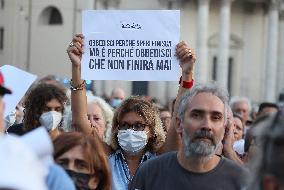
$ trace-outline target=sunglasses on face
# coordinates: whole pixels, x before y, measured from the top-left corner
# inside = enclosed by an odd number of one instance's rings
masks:
[[[118,125],[118,129],[121,130],[133,129],[135,131],[144,131],[144,130],[146,126],[146,124],[139,123],[139,122],[132,124],[130,124],[126,122],[123,123]]]

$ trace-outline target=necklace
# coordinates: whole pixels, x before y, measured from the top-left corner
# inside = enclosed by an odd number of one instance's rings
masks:
[[[128,182],[129,183],[132,178],[130,175],[129,168],[127,164],[126,160],[125,160],[123,155],[121,155],[121,162],[124,173]]]

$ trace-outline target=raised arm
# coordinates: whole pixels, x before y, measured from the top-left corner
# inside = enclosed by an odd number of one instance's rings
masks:
[[[188,84],[193,83],[193,73],[194,65],[196,60],[196,56],[192,49],[188,47],[186,43],[182,41],[176,47],[176,56],[180,62],[180,66],[182,70],[181,83],[179,87],[174,107],[173,114],[171,122],[171,125],[167,135],[166,141],[164,146],[164,150],[165,152],[174,151],[178,150],[181,145],[181,138],[177,133],[175,128],[176,124],[177,111],[179,106],[180,100],[183,94],[190,89],[188,85]]]
[[[240,165],[244,165],[244,163],[241,159],[237,154],[233,148],[234,140],[234,125],[232,120],[232,116],[231,118],[229,118],[226,126],[226,130],[225,135],[223,141],[223,147],[222,152],[224,156],[230,159],[236,163]]]
[[[71,97],[72,119],[72,124],[76,129],[77,130],[81,131],[87,134],[91,134],[93,132],[91,127],[91,123],[89,121],[87,117],[87,105],[86,94],[85,81],[81,79],[81,60],[83,52],[84,42],[84,36],[81,34],[76,34],[72,40],[67,50],[67,52],[72,64],[72,71],[71,90]]]

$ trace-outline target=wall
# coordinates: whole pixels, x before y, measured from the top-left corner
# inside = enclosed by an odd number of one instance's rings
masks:
[[[0,52],[0,64],[11,64],[41,76],[48,74],[55,74],[61,77],[71,78],[71,72],[70,62],[66,53],[66,49],[74,34],[81,31],[81,11],[85,9],[104,9],[104,6],[97,0],[60,0],[5,0],[5,10],[0,10],[0,26],[5,26],[5,47],[4,51]],[[249,6],[242,1],[234,1],[232,5],[231,22],[231,34],[239,39],[242,45],[239,49],[231,49],[230,54],[235,60],[233,76],[233,82],[232,95],[241,95],[250,97],[253,101],[262,101],[264,89],[263,84],[265,77],[264,73],[265,65],[265,53],[267,29],[267,15],[262,6],[258,5]],[[191,47],[196,48],[196,37],[197,5],[195,0],[189,0],[181,5],[177,4],[173,4],[172,9],[181,9],[181,39],[187,42]],[[176,96],[178,85],[178,78],[176,82],[150,82],[148,91],[151,96],[158,97],[165,103]],[[129,10],[144,9],[167,9],[167,3],[161,4],[160,0],[121,0],[119,6],[111,5],[109,9]],[[49,6],[54,6],[59,9],[63,17],[63,26],[43,26],[38,23],[39,17],[42,11]],[[127,95],[131,94],[132,86],[132,82],[124,81],[95,81],[95,86],[96,92],[100,95],[104,93],[110,94],[111,90],[115,87],[121,87],[125,89]],[[208,39],[218,33],[219,29],[219,24],[220,0],[211,0],[210,7],[208,33]],[[278,86],[278,91],[283,90],[283,75],[281,71],[283,67],[283,43],[279,43],[280,45],[279,53]],[[217,48],[210,48],[208,60],[209,73],[210,79],[212,74],[212,57],[217,54]],[[283,18],[280,24],[280,41],[283,41]],[[218,46],[218,38],[215,45]]]

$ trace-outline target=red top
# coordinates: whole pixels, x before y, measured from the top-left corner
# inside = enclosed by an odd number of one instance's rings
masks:
[[[4,84],[4,78],[2,73],[1,72],[0,70],[0,85],[3,86]]]

